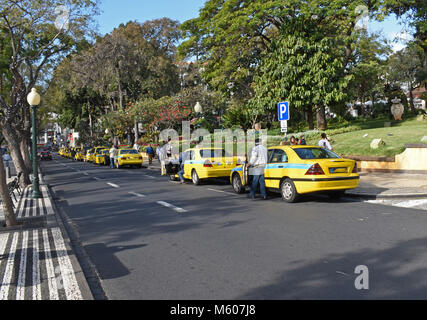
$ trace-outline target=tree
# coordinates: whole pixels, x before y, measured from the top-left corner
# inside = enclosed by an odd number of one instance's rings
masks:
[[[39,82],[42,69],[52,64],[62,55],[72,50],[77,40],[89,35],[92,19],[98,7],[95,1],[87,0],[41,0],[37,1],[25,0],[1,0],[0,5],[0,28],[10,42],[11,54],[8,60],[9,73],[5,76],[9,76],[10,90],[1,92],[0,98],[1,116],[0,122],[2,132],[11,150],[14,163],[17,170],[22,172],[21,186],[25,186],[30,183],[29,174],[29,169],[30,121],[30,109],[26,99],[27,93]]]
[[[12,226],[17,224],[16,218],[14,213],[13,204],[8,188],[6,178],[5,169],[3,161],[2,154],[0,154],[1,159],[0,160],[0,194],[2,201],[2,207],[5,218],[6,224],[8,226]],[[0,134],[0,145],[2,145],[4,138]]]
[[[426,56],[424,50],[415,42],[410,42],[407,47],[397,52],[390,57],[388,73],[388,80],[392,83],[398,83],[406,86],[409,91],[409,102],[412,113],[416,114],[414,102],[413,91],[425,78],[427,65],[426,64]]]

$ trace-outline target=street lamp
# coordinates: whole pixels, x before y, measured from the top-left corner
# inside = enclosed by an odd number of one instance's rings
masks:
[[[32,150],[33,172],[33,187],[32,198],[37,199],[42,197],[39,186],[39,180],[37,162],[37,134],[36,119],[37,107],[40,103],[40,96],[37,92],[35,88],[32,88],[31,92],[27,95],[27,100],[32,110]]]

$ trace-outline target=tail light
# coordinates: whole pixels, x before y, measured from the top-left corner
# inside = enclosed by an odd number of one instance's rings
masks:
[[[310,167],[310,168],[306,173],[305,175],[325,175],[324,171],[318,163],[317,163]]]
[[[141,155],[139,158],[139,160],[142,160],[143,159]]]
[[[127,158],[125,157],[123,157],[122,160],[127,160]]]
[[[206,160],[204,164],[204,167],[207,168],[212,168],[213,167],[212,163],[208,160]]]
[[[354,167],[352,173],[358,173],[358,169],[357,162],[356,162]]]

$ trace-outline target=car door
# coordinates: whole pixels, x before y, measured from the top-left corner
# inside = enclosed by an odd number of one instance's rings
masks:
[[[187,179],[191,179],[191,174],[193,167],[193,162],[195,159],[194,151],[193,150],[189,150],[187,151],[186,152],[186,160],[184,164],[184,177]]]
[[[265,172],[266,187],[270,188],[274,188],[276,189],[280,188],[280,182],[283,177],[286,176],[286,165],[288,162],[288,156],[283,149],[273,149],[269,155],[269,162],[267,165]]]

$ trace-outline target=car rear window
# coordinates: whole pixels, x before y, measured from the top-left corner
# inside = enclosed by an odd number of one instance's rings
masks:
[[[120,154],[138,154],[138,151],[134,150],[120,150]]]
[[[202,149],[204,150],[200,150],[200,155],[202,158],[206,158],[225,157],[232,157],[223,149]]]
[[[301,159],[305,160],[322,159],[327,159],[340,158],[338,155],[326,149],[322,148],[295,148],[297,149],[293,149]]]

